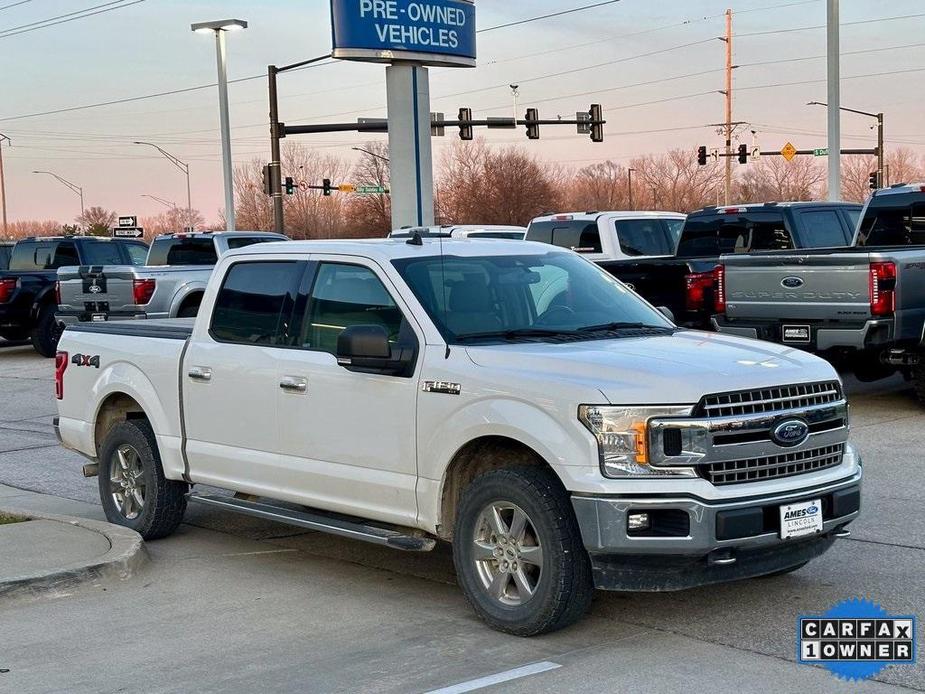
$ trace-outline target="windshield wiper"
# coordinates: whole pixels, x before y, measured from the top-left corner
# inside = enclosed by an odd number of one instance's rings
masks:
[[[664,330],[673,330],[668,326],[660,326],[650,325],[639,322],[611,322],[597,325],[585,326],[577,329],[577,332],[584,333],[611,331],[641,329]]]
[[[554,337],[567,336],[571,337],[582,334],[576,330],[531,328],[520,328],[511,330],[493,331],[473,333],[460,335],[455,338],[459,341],[466,341],[482,339],[500,339],[511,340],[520,338],[541,337]]]

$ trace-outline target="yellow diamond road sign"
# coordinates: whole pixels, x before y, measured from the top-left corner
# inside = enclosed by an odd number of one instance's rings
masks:
[[[788,162],[792,160],[797,154],[797,150],[792,143],[788,142],[781,150],[781,154]]]

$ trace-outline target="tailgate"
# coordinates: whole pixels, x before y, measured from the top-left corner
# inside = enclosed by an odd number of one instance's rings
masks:
[[[869,255],[836,253],[827,255],[788,256],[723,256],[721,262],[725,267],[726,316],[730,319],[828,321],[870,318]]]
[[[139,311],[138,306],[134,303],[133,282],[135,278],[134,269],[130,266],[81,266],[62,268],[58,273],[60,292],[59,312],[81,313],[81,320],[91,320],[93,316],[102,317],[129,317]]]

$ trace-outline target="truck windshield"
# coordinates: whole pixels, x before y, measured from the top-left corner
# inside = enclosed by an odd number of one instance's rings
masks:
[[[552,253],[541,255],[507,255],[476,257],[436,256],[395,260],[394,265],[448,342],[566,339],[600,339],[623,335],[656,334],[673,331],[674,326],[631,291],[598,267],[572,254]]]
[[[684,258],[711,257],[729,254],[771,250],[788,250],[793,248],[793,242],[781,213],[754,212],[747,215],[738,214],[728,215],[705,215],[689,217],[682,232],[676,256]]]

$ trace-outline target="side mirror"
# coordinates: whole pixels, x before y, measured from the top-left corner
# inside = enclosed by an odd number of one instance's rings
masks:
[[[666,306],[660,306],[656,308],[663,316],[673,323],[675,323],[675,317],[672,310]]]
[[[356,325],[345,328],[338,337],[337,346],[337,363],[347,369],[357,372],[399,376],[409,375],[408,371],[413,371],[414,361],[414,349],[405,347],[391,346],[385,329],[380,325]]]

